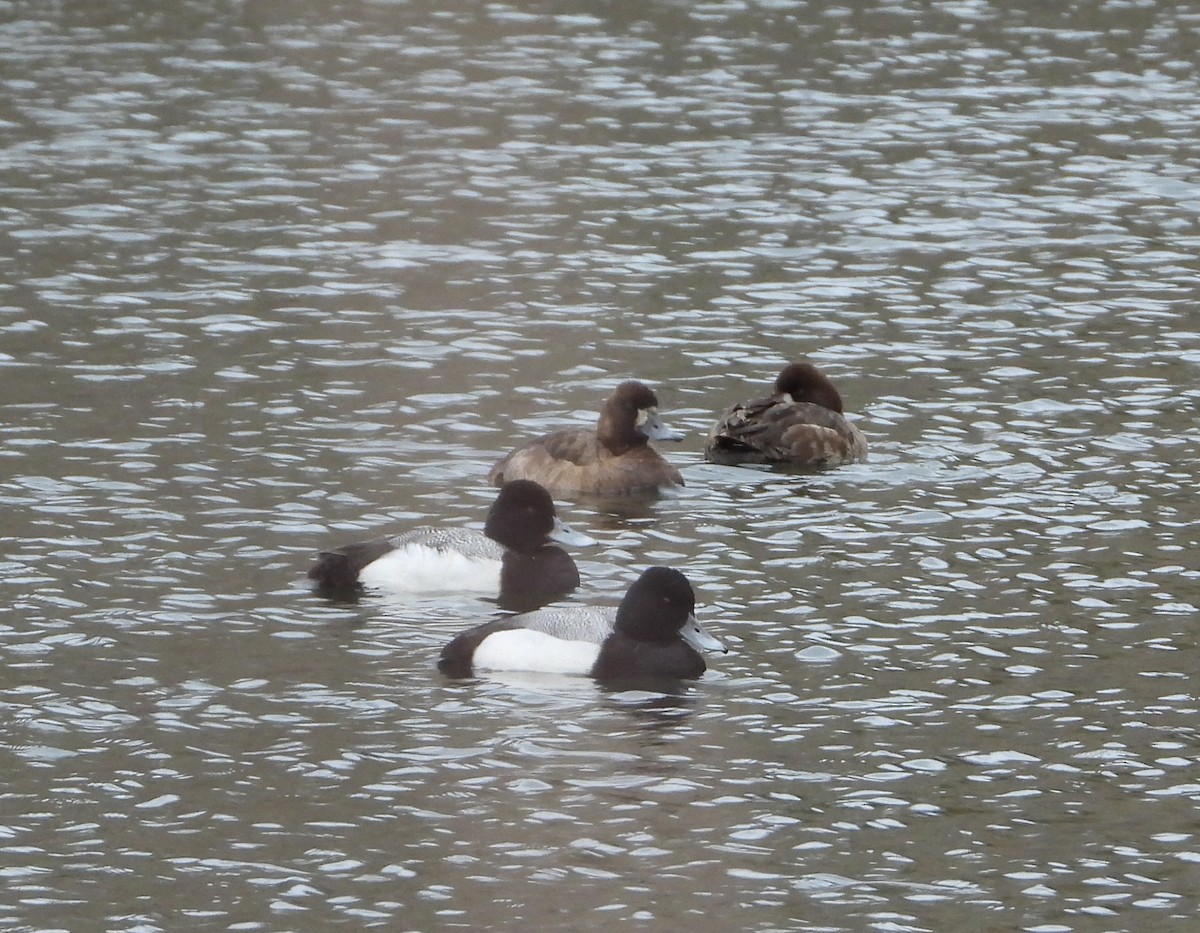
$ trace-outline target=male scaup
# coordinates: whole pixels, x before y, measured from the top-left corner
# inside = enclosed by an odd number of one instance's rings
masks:
[[[489,511],[483,532],[465,528],[419,528],[399,536],[341,547],[321,554],[307,574],[325,592],[366,588],[398,593],[474,592],[496,597],[501,607],[521,611],[537,608],[575,589],[581,581],[572,558],[550,540],[578,546],[596,544],[595,540],[566,526],[556,517],[552,496],[534,481],[518,480],[503,485]]]
[[[841,397],[828,378],[809,362],[786,365],[775,382],[773,395],[734,405],[711,428],[705,449],[705,459],[719,464],[774,463],[813,467],[837,465],[866,459],[867,443],[862,432],[844,417]]]
[[[653,391],[640,382],[628,381],[618,386],[601,409],[596,429],[560,429],[521,446],[498,461],[490,470],[488,480],[496,485],[519,478],[536,480],[555,494],[619,495],[683,485],[683,477],[648,444],[649,440],[680,440],[682,435],[665,424],[657,414],[658,401]]]
[[[442,650],[437,667],[450,677],[470,677],[476,670],[501,670],[588,675],[598,680],[649,678],[697,678],[707,669],[699,650],[728,650],[716,639],[701,628],[694,615],[695,597],[687,578],[679,571],[663,567],[650,567],[633,583],[615,610],[590,607],[555,607],[491,621],[459,634]]]

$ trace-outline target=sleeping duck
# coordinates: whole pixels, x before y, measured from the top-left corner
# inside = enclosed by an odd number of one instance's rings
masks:
[[[325,592],[365,589],[407,594],[472,593],[495,598],[502,607],[523,612],[543,605],[575,589],[581,580],[572,557],[551,541],[578,546],[597,544],[595,540],[571,529],[558,519],[550,493],[533,481],[519,480],[503,485],[491,507],[482,532],[462,527],[422,527],[396,537],[349,545],[321,553],[307,575]]]
[[[534,480],[557,495],[593,494],[602,496],[652,491],[660,488],[684,485],[679,471],[662,458],[648,443],[652,440],[680,440],[683,436],[663,423],[658,414],[658,400],[653,391],[640,382],[628,381],[618,386],[602,407],[596,429],[568,428],[553,431],[518,448],[501,459],[490,470],[488,480],[497,485],[520,478]]]
[[[751,463],[783,464],[807,467],[833,466],[866,459],[867,442],[860,430],[844,417],[841,397],[831,382],[812,364],[803,362],[787,365],[777,378],[772,395],[734,405],[711,427],[705,449],[705,458],[711,462],[729,465]]]

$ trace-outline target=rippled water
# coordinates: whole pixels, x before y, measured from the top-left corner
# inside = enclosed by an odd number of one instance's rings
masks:
[[[0,561],[0,743],[7,779],[0,795],[0,925],[7,929],[584,929],[605,922],[636,929],[1191,931],[1200,899],[1197,417],[1200,379],[1197,13],[1168,4],[491,3],[96,2],[0,5],[0,271],[0,497],[7,545]],[[581,601],[612,603],[644,565],[671,563],[693,579],[703,622],[734,649],[674,695],[614,691],[562,677],[444,681],[433,667],[440,644],[488,611],[471,600],[327,602],[301,580],[316,548],[428,522],[479,523],[492,497],[486,467],[519,439],[560,424],[588,422],[611,385],[630,376],[654,382],[669,420],[692,436],[669,454],[689,483],[680,495],[649,503],[563,502],[563,515],[603,543],[581,555]],[[806,355],[832,375],[873,446],[870,462],[814,476],[704,465],[701,436],[713,414]]]

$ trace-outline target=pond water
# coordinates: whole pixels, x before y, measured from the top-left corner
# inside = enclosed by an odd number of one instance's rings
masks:
[[[0,491],[4,536],[0,622],[0,928],[19,930],[591,929],[599,922],[639,930],[1193,931],[1200,899],[1197,412],[1200,407],[1198,11],[1151,2],[716,2],[94,2],[0,5],[0,238]],[[671,564],[692,579],[703,624],[732,647],[700,680],[662,694],[603,688],[583,679],[508,676],[448,681],[434,669],[440,645],[490,610],[472,599],[326,601],[302,578],[318,548],[431,523],[479,525],[493,496],[485,472],[498,455],[544,429],[593,421],[600,399],[626,377],[655,385],[665,417],[689,439],[664,451],[687,479],[681,493],[650,502],[561,501],[559,514],[601,543],[577,554],[585,582],[570,601],[611,605],[645,565]],[[785,361],[805,357],[831,375],[872,446],[869,462],[809,476],[705,465],[702,434],[719,409],[764,389]]]

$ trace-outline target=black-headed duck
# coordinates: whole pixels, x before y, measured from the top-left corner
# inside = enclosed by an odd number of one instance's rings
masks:
[[[726,652],[724,645],[702,629],[695,617],[695,595],[685,575],[667,567],[651,567],[640,575],[615,609],[580,606],[552,607],[488,622],[459,634],[441,651],[438,668],[451,677],[469,677],[479,671],[516,671],[585,675],[603,681],[654,678],[697,678],[707,669],[701,650]]]
[[[556,515],[553,499],[546,490],[533,481],[519,480],[503,485],[490,509],[483,531],[459,527],[422,527],[396,537],[349,545],[321,553],[307,574],[321,590],[329,592],[362,589],[394,593],[423,594],[466,592],[496,598],[502,607],[521,611],[537,608],[575,589],[581,580],[572,557],[551,541],[579,546],[597,543],[592,538],[569,528]]]

